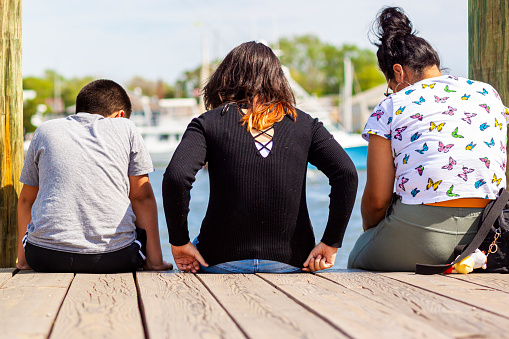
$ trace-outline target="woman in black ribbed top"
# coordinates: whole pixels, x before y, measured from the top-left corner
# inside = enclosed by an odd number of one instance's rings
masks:
[[[344,150],[320,122],[294,107],[294,98],[278,59],[268,47],[260,43],[250,42],[236,47],[224,60],[213,75],[204,90],[206,107],[213,109],[194,119],[189,125],[165,172],[163,182],[163,200],[170,241],[175,262],[180,270],[195,272],[202,268],[206,273],[212,266],[251,259],[268,260],[312,271],[331,267],[334,263],[336,252],[341,243],[354,204],[357,187],[357,175],[354,165]],[[316,246],[306,204],[305,186],[308,161],[328,176],[331,185],[329,219],[321,242]],[[194,247],[190,241],[187,224],[191,188],[196,174],[207,162],[210,184],[209,205]]]

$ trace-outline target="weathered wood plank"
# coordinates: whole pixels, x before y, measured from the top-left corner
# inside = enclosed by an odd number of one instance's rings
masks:
[[[462,280],[484,286],[504,292],[509,294],[509,274],[501,274],[477,273],[472,273],[470,274],[454,274],[448,275],[448,277]]]
[[[424,290],[425,278],[419,285],[415,284],[411,285],[388,277],[379,273],[365,272],[356,274],[336,272],[334,273],[319,273],[318,275],[355,291],[373,300],[393,308],[404,314],[417,318],[421,321],[438,329],[449,336],[458,337],[475,337],[506,336],[509,323],[506,319],[480,309],[432,292]]]
[[[377,273],[380,275],[386,276],[433,292],[483,309],[500,315],[507,318],[507,325],[509,325],[509,294],[487,287],[481,286],[462,280],[449,278],[448,276],[438,275],[427,276],[423,275],[417,275],[413,273],[394,273]]]
[[[204,283],[214,296],[243,330],[249,338],[333,338],[345,338],[344,334],[338,331],[326,322],[310,312],[260,278],[254,275],[244,275],[198,274],[198,278]]]
[[[121,274],[77,274],[73,281],[56,320],[55,325],[50,338],[144,338],[144,334],[141,317],[138,306],[136,287],[132,273],[123,273]]]
[[[73,278],[74,274],[65,274],[35,273],[30,271],[28,272],[21,272],[5,282],[0,288],[0,336],[3,338],[47,338],[51,329],[55,318]]]
[[[147,333],[150,338],[241,338],[245,337],[230,317],[201,283],[193,274],[183,273],[169,273],[137,272],[136,277],[141,299],[140,301],[144,315]]]
[[[3,283],[12,277],[12,273],[17,269],[11,268],[0,268],[0,285],[1,287]]]
[[[412,337],[427,338],[450,338],[443,331],[433,328],[431,324],[422,322],[418,317],[403,314],[389,305],[382,304],[335,283],[312,274],[287,275],[281,274],[259,274],[261,278],[270,282],[289,295],[331,322],[351,337],[360,338],[408,338]],[[351,273],[354,277],[356,273]]]

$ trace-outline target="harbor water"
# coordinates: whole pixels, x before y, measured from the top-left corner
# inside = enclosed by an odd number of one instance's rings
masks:
[[[307,201],[310,218],[313,226],[317,243],[322,237],[328,216],[330,185],[329,187],[328,179],[323,173],[315,169],[309,169],[307,177]],[[342,247],[338,251],[335,264],[333,268],[341,269],[346,268],[349,252],[353,247],[356,240],[362,232],[362,225],[360,209],[360,203],[366,180],[366,170],[358,170],[359,182],[355,206],[345,235]],[[208,202],[209,187],[207,170],[202,170],[198,172],[196,180],[191,191],[191,196],[190,211],[188,219],[190,237],[193,239],[198,235],[201,222],[205,214]],[[150,174],[150,178],[156,198],[158,206],[159,227],[161,239],[163,255],[165,260],[174,264],[169,242],[162,201],[162,179],[165,167],[157,167],[155,172]]]

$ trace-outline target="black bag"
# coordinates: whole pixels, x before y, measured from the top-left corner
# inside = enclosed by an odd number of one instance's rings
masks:
[[[509,273],[509,193],[503,188],[502,188],[497,199],[491,202],[484,208],[479,225],[477,234],[468,246],[462,246],[461,253],[452,263],[443,265],[436,265],[416,264],[416,274],[433,274],[442,273],[471,254],[478,248],[487,254],[487,269],[475,269],[473,272]]]

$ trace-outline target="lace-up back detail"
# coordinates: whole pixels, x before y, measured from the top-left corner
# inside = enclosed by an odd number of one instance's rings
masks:
[[[256,146],[261,156],[265,158],[269,155],[273,145],[274,125],[262,131],[260,131],[253,129],[251,132],[255,142],[255,146]]]

